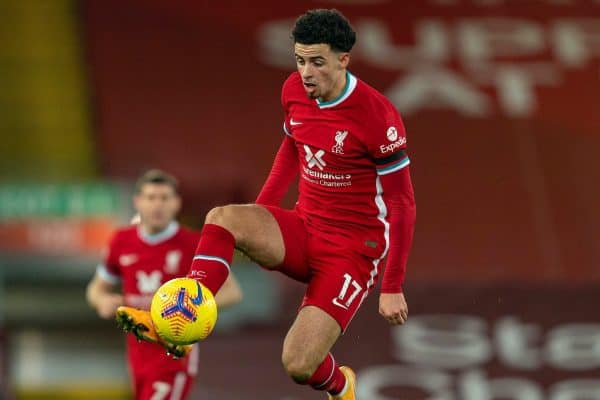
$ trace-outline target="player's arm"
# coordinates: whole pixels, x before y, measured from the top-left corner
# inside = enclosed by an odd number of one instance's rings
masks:
[[[123,304],[123,296],[115,291],[117,284],[106,280],[97,272],[87,285],[86,292],[86,299],[90,306],[95,309],[100,317],[107,319],[114,318],[116,309]]]
[[[234,274],[231,272],[221,288],[215,296],[215,300],[219,308],[226,307],[233,305],[241,301],[243,296],[242,291],[238,282]]]
[[[277,153],[272,167],[268,177],[265,182],[255,202],[258,204],[279,206],[283,197],[286,193],[291,183],[297,175],[298,169],[298,157],[296,148],[293,140],[287,133]]]
[[[391,324],[400,324],[405,322],[408,316],[408,308],[403,293],[402,286],[404,279],[409,252],[411,247],[416,216],[416,209],[413,190],[408,165],[402,167],[400,160],[398,164],[401,169],[388,174],[380,175],[384,196],[390,217],[389,250],[381,288],[379,311]]]

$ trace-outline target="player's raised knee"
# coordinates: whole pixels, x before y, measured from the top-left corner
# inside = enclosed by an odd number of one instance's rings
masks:
[[[230,206],[220,206],[212,208],[206,215],[205,218],[205,223],[210,224],[220,225],[221,226],[227,222],[228,217],[231,217],[231,212],[226,209]]]
[[[243,245],[251,234],[253,223],[254,221],[253,214],[255,210],[253,205],[239,205],[236,204],[232,205],[220,206],[212,209],[208,212],[205,218],[205,223],[218,225],[228,230],[235,238],[237,245]]]
[[[237,207],[234,205],[227,205],[213,208],[208,212],[205,218],[205,224],[212,224],[220,226],[228,230],[238,239],[239,234],[239,222],[240,216]]]

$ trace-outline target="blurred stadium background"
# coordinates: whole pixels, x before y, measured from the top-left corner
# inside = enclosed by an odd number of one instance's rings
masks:
[[[0,0],[0,399],[127,399],[130,395],[123,352],[123,336],[112,323],[99,320],[84,302],[84,286],[94,271],[107,235],[131,216],[131,180],[148,167],[161,167],[181,178],[185,206],[180,219],[198,228],[206,211],[216,204],[252,201],[268,171],[281,138],[280,84],[294,67],[288,33],[294,18],[310,7],[337,7],[350,18],[359,34],[350,69],[385,94],[399,107],[407,127],[419,218],[405,287],[412,316],[406,326],[391,330],[377,314],[377,296],[371,296],[336,349],[337,359],[358,369],[360,400],[423,399],[450,400],[600,400],[600,0],[402,0],[261,1],[71,0]],[[301,297],[301,287],[238,259],[236,267],[246,293],[245,304],[223,315],[218,332],[201,346],[200,376],[195,399],[299,400],[319,398],[319,394],[293,385],[278,366],[281,342]]]

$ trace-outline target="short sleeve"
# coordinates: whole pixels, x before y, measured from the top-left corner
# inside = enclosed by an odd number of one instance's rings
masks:
[[[98,265],[96,272],[102,279],[108,282],[117,284],[121,279],[121,271],[118,259],[118,234],[115,234],[110,241],[107,249],[105,255],[103,262]]]

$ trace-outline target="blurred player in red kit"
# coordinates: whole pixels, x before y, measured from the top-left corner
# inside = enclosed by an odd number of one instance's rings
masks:
[[[198,364],[196,346],[175,346],[165,343],[152,331],[138,330],[138,326],[131,326],[130,314],[137,316],[137,324],[144,323],[151,326],[148,313],[140,310],[148,310],[154,293],[165,281],[183,276],[187,273],[200,237],[199,233],[179,226],[175,219],[181,203],[175,178],[159,170],[150,170],[141,176],[136,183],[134,205],[139,217],[139,222],[118,231],[113,235],[104,263],[99,266],[95,275],[88,285],[86,296],[90,305],[96,309],[100,317],[110,319],[117,317],[119,322],[146,340],[138,342],[133,334],[127,336],[128,359],[133,382],[135,398],[140,400],[161,399],[185,399],[191,388]],[[220,306],[225,306],[238,302],[241,298],[241,292],[233,275],[215,298]],[[118,312],[118,308],[124,305],[129,306],[127,315]],[[179,358],[175,359],[165,351],[165,347]],[[114,291],[120,283],[123,295]]]
[[[351,50],[356,40],[355,33],[346,18],[336,10],[310,10],[298,18],[292,31],[297,69],[283,84],[281,98],[284,114],[283,129],[284,137],[269,175],[254,204],[216,207],[207,214],[201,237],[188,276],[201,282],[214,293],[218,293],[229,274],[234,247],[238,249],[265,268],[278,271],[308,285],[295,321],[285,337],[282,354],[283,367],[294,381],[328,393],[330,399],[355,400],[355,376],[351,368],[338,365],[330,351],[374,286],[382,267],[382,260],[387,257],[379,301],[379,312],[391,325],[404,324],[409,314],[402,286],[413,235],[416,211],[406,148],[406,134],[400,115],[388,99],[348,71]],[[280,203],[290,184],[299,173],[298,199],[294,210],[281,209]]]

